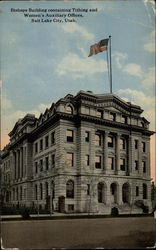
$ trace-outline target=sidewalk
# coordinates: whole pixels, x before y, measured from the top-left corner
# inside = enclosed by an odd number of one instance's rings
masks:
[[[70,213],[72,214],[64,213],[55,212],[50,215],[51,214],[30,214],[30,220],[33,219],[59,219],[76,218],[109,218],[113,216],[109,215],[102,214],[88,213]],[[0,220],[3,221],[20,220],[26,220],[20,215],[2,215],[1,217],[0,215]],[[154,217],[156,220],[156,210],[154,214],[133,214],[129,215],[123,214],[117,216],[115,216],[119,218],[124,217]]]
[[[54,218],[52,219],[57,218],[61,217],[59,218],[75,217],[88,217],[97,216],[95,217],[101,216],[105,216],[103,215],[94,214],[82,213],[71,213],[73,214],[63,213],[55,212],[50,215],[51,214],[30,214],[30,218],[45,218],[49,219]],[[2,221],[5,220],[11,220],[22,219],[22,216],[20,215],[4,215],[0,216],[0,217]]]

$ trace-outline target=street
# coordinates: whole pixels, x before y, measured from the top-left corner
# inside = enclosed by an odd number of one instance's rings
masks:
[[[21,249],[26,248],[42,249],[47,248],[73,248],[81,249],[106,248],[141,248],[150,247],[154,246],[155,231],[155,221],[153,217],[133,217],[129,218],[109,218],[87,219],[43,220],[15,221],[1,222],[1,229],[3,244],[3,248],[17,248]]]

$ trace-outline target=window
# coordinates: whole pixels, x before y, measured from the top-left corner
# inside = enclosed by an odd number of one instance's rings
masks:
[[[144,161],[142,161],[142,165],[143,173],[146,173],[146,162]]]
[[[74,138],[74,134],[73,130],[67,130],[66,133],[67,142],[73,142]]]
[[[89,142],[89,132],[87,130],[85,133],[85,141],[88,142]]]
[[[18,196],[18,186],[16,189],[16,198],[17,202],[19,197]]]
[[[15,188],[13,188],[13,202],[15,199]]]
[[[97,117],[102,118],[103,118],[103,111],[101,110],[97,110]]]
[[[122,187],[122,197],[123,203],[129,203],[130,201],[130,196],[131,192],[130,191],[130,185],[128,183],[124,183]]]
[[[48,182],[45,182],[45,195],[47,198],[49,193],[48,190]]]
[[[53,180],[51,183],[51,190],[52,198],[55,198],[55,184]]]
[[[85,165],[88,166],[89,166],[90,162],[89,159],[90,161],[89,157],[90,159],[89,155],[86,155],[85,158]]]
[[[138,140],[135,140],[134,143],[135,145],[135,149],[138,149]]]
[[[116,119],[116,114],[112,112],[110,112],[109,117],[110,120],[115,121]]]
[[[146,143],[144,142],[142,142],[142,152],[146,152]]]
[[[38,162],[35,162],[35,173],[39,172],[38,171]]]
[[[40,171],[43,171],[43,159],[41,159],[40,162]]]
[[[139,196],[139,188],[140,187],[136,186],[136,196]]]
[[[42,182],[40,185],[40,198],[42,201],[43,197],[43,193]]]
[[[52,162],[52,167],[56,166],[55,165],[55,154],[52,154],[52,158],[51,156]]]
[[[35,187],[35,200],[38,200],[38,189],[36,184]]]
[[[135,170],[138,170],[138,162],[139,161],[135,160]]]
[[[66,185],[66,197],[69,198],[74,198],[74,182],[71,180],[69,180]]]
[[[114,146],[113,143],[113,137],[109,136],[108,137],[108,147],[113,147]]]
[[[103,202],[103,183],[98,183],[98,202],[101,203]]]
[[[73,110],[71,106],[70,105],[66,106],[65,110],[67,112],[65,113],[72,114],[73,112]]]
[[[108,168],[112,170],[114,170],[114,158],[113,157],[109,157],[108,160]]]
[[[35,143],[35,153],[39,152],[38,151],[38,143]]]
[[[20,187],[20,200],[22,200],[22,187]]]
[[[112,183],[110,187],[111,191],[111,194],[114,195],[115,195],[116,189],[116,184],[114,183]]]
[[[101,146],[101,135],[96,134],[95,137],[95,145],[100,146]]]
[[[49,145],[49,136],[46,136],[45,139],[45,147],[46,149]]]
[[[45,165],[47,171],[49,167],[49,157],[46,157],[45,160]]]
[[[120,141],[120,149],[126,149],[126,140],[123,138],[121,138]]]
[[[43,139],[41,139],[40,142],[40,151],[43,150]]]
[[[24,198],[26,198],[26,187],[24,190]]]
[[[123,115],[122,114],[121,121],[121,122],[127,124],[127,116]]]
[[[101,168],[101,156],[95,156],[95,168]]]
[[[121,171],[125,171],[125,159],[120,159],[120,169]]]
[[[72,153],[67,153],[66,156],[67,165],[68,167],[72,167],[74,164],[74,154]]]
[[[51,133],[51,144],[54,144],[55,142],[55,131]]]
[[[147,199],[147,185],[145,184],[143,184],[143,199]]]
[[[90,195],[90,184],[87,184],[87,195]]]

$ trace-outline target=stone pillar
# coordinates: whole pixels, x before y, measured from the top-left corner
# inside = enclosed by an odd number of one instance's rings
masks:
[[[18,174],[17,175],[19,180],[20,176],[20,150],[16,151],[19,153],[17,153],[18,157],[16,158],[18,158],[17,163],[18,161]]]
[[[147,172],[147,176],[150,177],[150,165],[151,167],[150,160],[150,140],[149,138],[146,142],[146,146],[147,158],[146,164]]]
[[[26,147],[23,147],[23,176],[25,179],[26,173]]]
[[[23,148],[22,146],[20,152],[21,150],[21,158],[20,162],[21,164],[21,168],[19,169],[21,169],[20,173],[20,177],[23,178]]]
[[[128,140],[128,147],[127,154],[128,152],[127,166],[127,174],[130,175],[131,175],[133,171],[132,170],[132,159],[134,159],[132,155],[133,150],[132,139],[132,135],[129,135]]]
[[[142,142],[140,137],[138,143],[139,143],[138,147],[139,145],[138,152],[138,165],[139,175],[142,175],[143,172],[142,167]]]
[[[120,138],[121,134],[117,133],[116,138],[116,162],[115,171],[117,174],[120,170]]]
[[[121,205],[123,204],[122,195],[122,186],[124,186],[120,184],[120,186],[119,184],[117,191],[118,189],[118,194],[117,201],[118,199],[118,204]]]
[[[106,173],[108,166],[108,133],[109,135],[108,131],[105,131],[104,138],[104,170]]]
[[[14,166],[13,170],[14,174],[13,175],[13,179],[16,180],[16,152],[13,153],[14,157],[13,162]]]

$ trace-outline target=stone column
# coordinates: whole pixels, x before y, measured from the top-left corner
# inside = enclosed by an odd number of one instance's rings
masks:
[[[150,165],[151,167],[150,160],[150,142],[149,138],[146,142],[146,147],[147,157],[146,164],[147,172],[147,176],[150,177]]]
[[[132,161],[133,157],[132,154],[133,150],[132,143],[132,135],[129,135],[128,140],[128,149],[127,154],[128,152],[127,166],[127,174],[130,175],[132,174]]]
[[[106,173],[108,166],[108,136],[109,132],[107,131],[105,131],[104,138],[104,169],[105,173]]]
[[[18,148],[18,155],[17,153],[18,157],[18,180],[20,177],[20,150]]]
[[[115,173],[116,171],[117,175],[120,170],[120,138],[121,134],[117,133],[116,138],[116,151],[115,149],[116,153],[116,160]]]
[[[23,178],[23,147],[21,147],[20,154],[21,154],[20,163],[21,163],[20,170],[20,177]]]
[[[13,179],[16,180],[16,154],[15,150],[13,154],[14,156],[13,162],[14,164],[14,169],[13,172],[14,170]]]
[[[124,204],[123,203],[122,196],[122,186],[124,185],[120,184],[119,185],[117,189],[118,191],[118,197],[117,198],[119,206],[120,205]]]
[[[142,167],[142,142],[140,137],[138,143],[139,143],[138,147],[139,145],[138,152],[138,165],[139,175],[142,175],[143,172]]]

